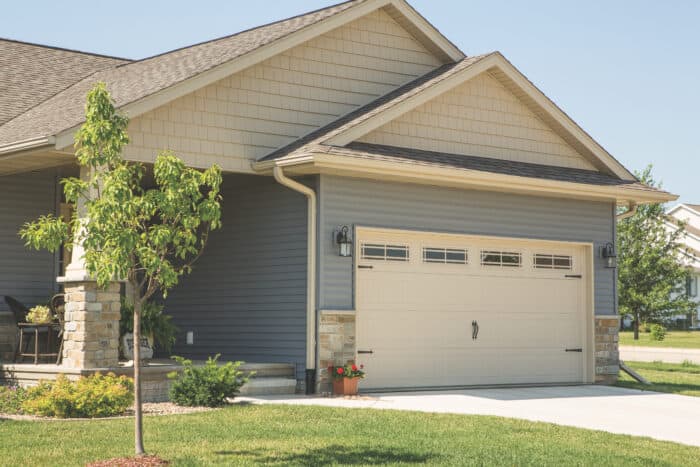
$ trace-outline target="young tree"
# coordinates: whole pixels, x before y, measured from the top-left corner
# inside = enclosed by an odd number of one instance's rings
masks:
[[[662,204],[640,205],[635,214],[618,222],[617,231],[619,302],[619,311],[621,315],[632,315],[634,319],[634,340],[638,339],[640,321],[658,321],[673,315],[691,313],[697,305],[685,294],[685,285],[690,271],[682,262],[682,245],[678,242],[684,233],[684,225],[675,230],[668,229],[665,225],[666,216]],[[651,173],[652,167],[648,166],[643,172],[636,174],[640,181],[651,186],[660,186],[653,178]]]
[[[77,210],[70,224],[49,214],[23,226],[20,234],[30,248],[55,251],[65,242],[82,243],[85,269],[101,288],[115,280],[127,280],[133,305],[135,409],[135,451],[138,456],[144,454],[142,435],[140,337],[141,331],[140,320],[143,304],[159,291],[165,296],[183,274],[189,273],[193,262],[201,255],[210,231],[221,226],[220,189],[222,178],[219,168],[215,166],[202,172],[187,167],[170,152],[160,152],[153,167],[154,188],[144,189],[143,182],[146,169],[142,164],[126,162],[121,155],[122,149],[128,142],[126,131],[127,119],[117,113],[104,83],[98,83],[87,95],[86,121],[75,136],[76,157],[86,176],[61,180],[67,201],[76,205],[81,202],[84,207],[84,218]]]

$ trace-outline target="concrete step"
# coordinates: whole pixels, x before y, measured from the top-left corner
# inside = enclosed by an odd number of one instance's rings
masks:
[[[256,378],[271,377],[285,377],[294,379],[295,375],[295,368],[293,364],[281,363],[245,363],[239,369],[246,372],[250,372],[254,371],[256,374]]]
[[[289,394],[294,394],[296,390],[296,379],[288,377],[276,377],[266,376],[268,377],[253,378],[241,388],[240,395],[248,396],[253,395]]]

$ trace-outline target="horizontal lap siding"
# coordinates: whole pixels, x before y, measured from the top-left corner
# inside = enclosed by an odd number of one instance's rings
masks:
[[[166,148],[176,151],[191,165],[202,167],[215,162],[227,170],[250,172],[250,162],[318,128],[435,68],[442,63],[383,11],[378,10],[350,23],[279,54],[256,65],[133,119],[129,126],[131,142],[125,151],[128,157],[137,160],[152,161],[157,151]]]
[[[306,327],[306,202],[304,197],[277,184],[272,178],[231,174],[223,179],[223,228],[212,233],[203,255],[194,266],[192,274],[186,277],[166,300],[167,310],[180,330],[174,353],[199,360],[220,352],[225,360],[243,360],[251,362],[292,363],[297,366],[299,378],[303,374],[305,358]],[[194,345],[185,345],[186,331],[194,331]]]
[[[24,223],[45,214],[54,213],[56,209],[55,189],[56,185],[55,171],[43,171],[18,175],[0,177],[0,296],[11,295],[28,306],[47,302],[54,290],[55,282],[55,256],[45,251],[29,251],[17,234]],[[0,297],[0,312],[8,311],[6,304]]]
[[[352,259],[338,257],[337,248],[330,240],[333,229],[340,225],[350,225],[495,236],[532,238],[567,241],[594,242],[597,247],[613,240],[613,204],[606,203],[527,196],[492,192],[453,189],[327,176],[322,176],[320,184],[320,227],[319,308],[324,309],[353,309]],[[605,268],[602,260],[595,255],[595,314],[615,314],[614,270]]]

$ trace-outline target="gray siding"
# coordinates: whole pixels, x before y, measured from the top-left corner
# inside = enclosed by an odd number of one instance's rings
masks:
[[[41,215],[55,212],[56,201],[55,194],[55,170],[33,173],[0,177],[0,360],[11,358],[15,343],[16,329],[13,325],[14,321],[2,297],[6,295],[12,296],[28,306],[47,302],[55,287],[55,256],[46,252],[31,251],[25,248],[23,242],[17,235],[22,224]]]
[[[302,378],[305,362],[306,229],[306,202],[303,196],[279,185],[270,177],[233,175],[225,177],[223,185],[223,228],[212,233],[204,254],[194,266],[193,271],[168,297],[165,308],[181,331],[173,353],[199,360],[220,352],[224,360],[244,360],[250,362],[291,363],[297,365],[297,375]],[[194,331],[194,345],[185,345],[186,331]]]
[[[28,250],[18,235],[18,231],[25,222],[56,211],[56,171],[44,171],[25,174],[0,177],[0,295],[11,295],[27,305],[47,302],[54,289],[55,283],[55,258],[53,254]],[[6,304],[0,298],[0,311],[7,311]]]
[[[329,176],[322,176],[320,180],[320,210],[319,309],[353,309],[352,258],[340,258],[331,240],[333,229],[339,225],[368,226],[482,235],[548,239],[553,240],[593,242],[597,246],[614,240],[614,204],[607,203],[560,199],[393,183]],[[595,257],[595,313],[601,315],[616,313],[614,270],[605,268],[602,259]]]

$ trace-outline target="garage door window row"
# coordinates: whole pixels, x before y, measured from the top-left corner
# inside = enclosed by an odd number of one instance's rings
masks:
[[[362,243],[360,247],[361,258],[365,260],[404,262],[410,262],[410,249],[409,245],[374,243]],[[432,246],[422,247],[422,263],[452,264],[463,265],[469,264],[469,250],[465,248],[451,248]],[[523,252],[490,249],[488,250],[480,250],[480,263],[481,267],[518,268],[523,267]],[[543,270],[573,270],[573,256],[548,253],[533,253],[532,258],[532,268]]]
[[[409,247],[405,245],[379,244],[375,244],[363,243],[361,246],[361,259],[391,261],[401,261],[406,262],[410,260]]]

